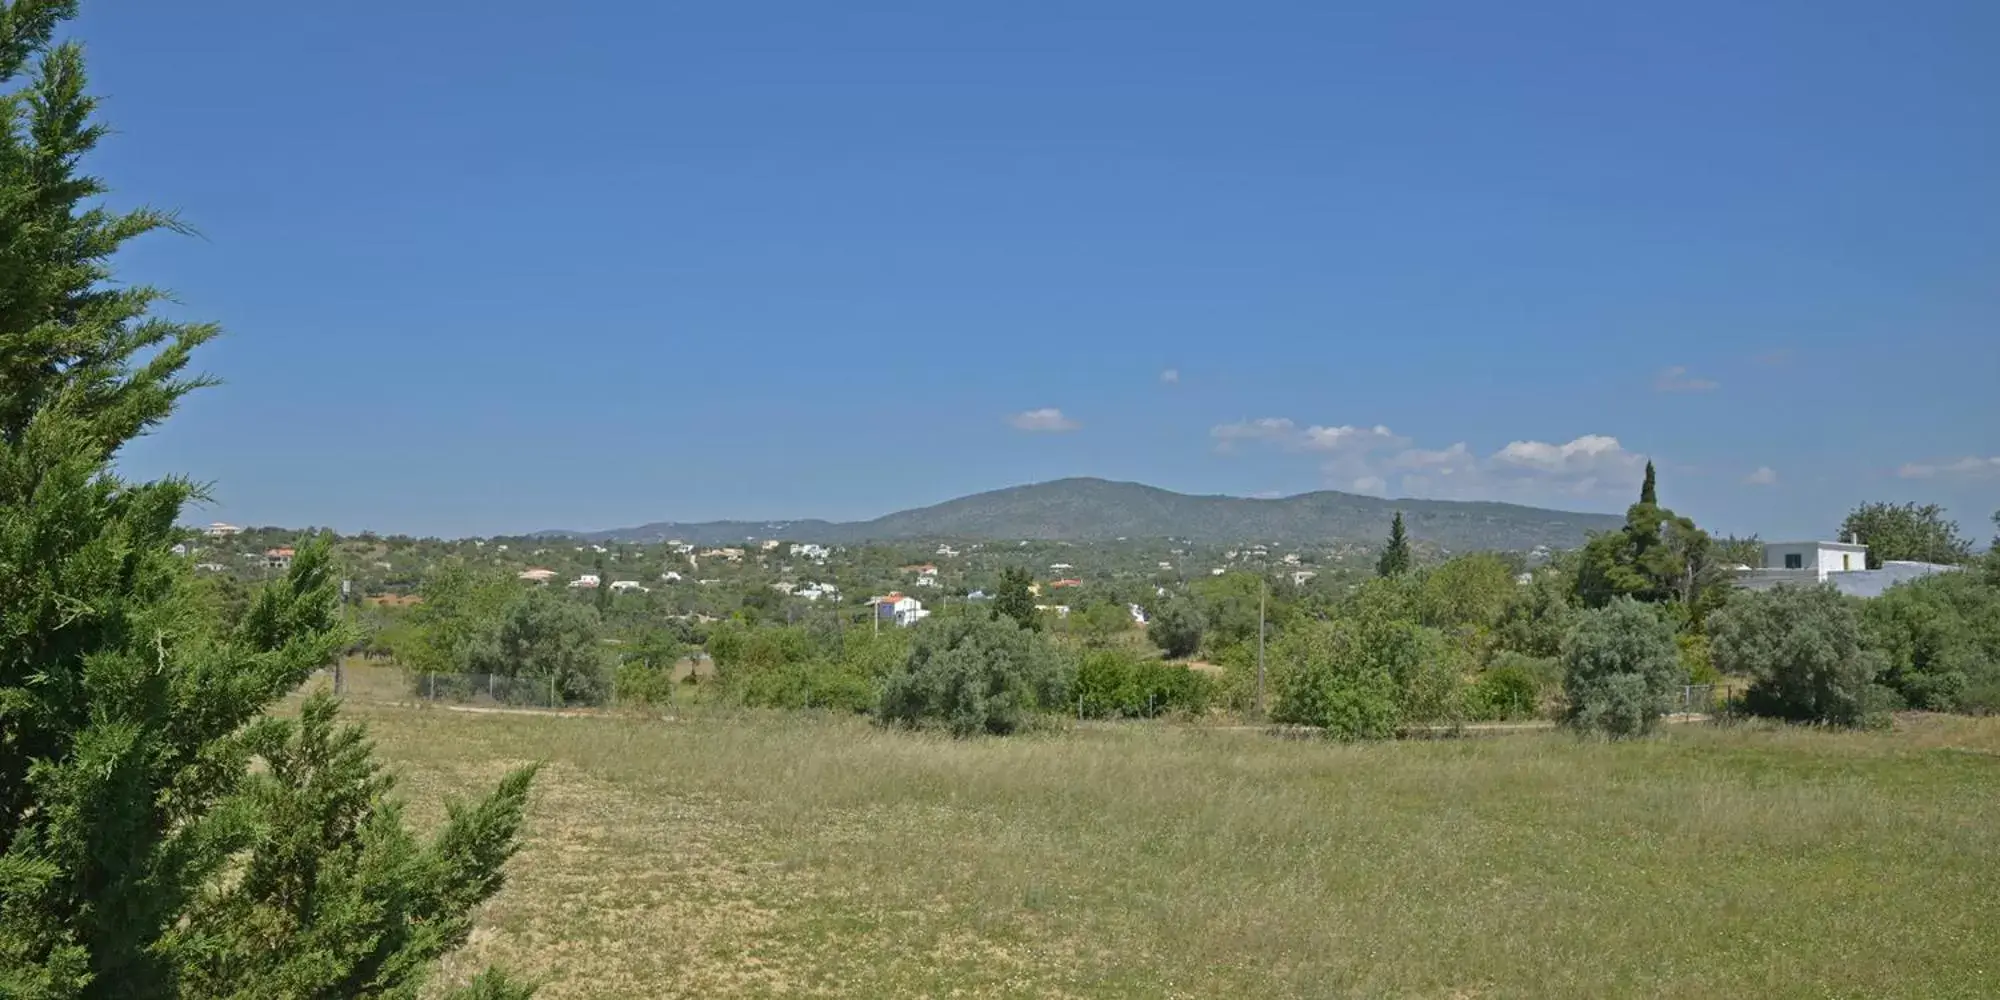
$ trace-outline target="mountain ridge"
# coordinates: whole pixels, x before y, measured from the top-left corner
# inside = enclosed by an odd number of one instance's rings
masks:
[[[820,519],[685,522],[663,521],[598,531],[545,531],[537,534],[591,541],[656,542],[674,538],[701,545],[774,537],[833,544],[937,538],[1103,541],[1119,538],[1174,538],[1207,543],[1348,541],[1373,543],[1386,535],[1393,514],[1402,511],[1411,536],[1452,549],[1575,548],[1592,532],[1612,529],[1623,523],[1618,515],[1563,511],[1491,501],[1393,500],[1329,490],[1268,499],[1179,493],[1139,483],[1077,477],[996,489],[860,521],[837,522]]]

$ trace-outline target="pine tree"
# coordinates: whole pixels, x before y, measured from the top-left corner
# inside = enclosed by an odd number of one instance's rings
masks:
[[[1653,463],[1649,460],[1646,465],[1639,498],[1640,504],[1657,506],[1656,475]]]
[[[1032,578],[1026,569],[1015,567],[1004,569],[993,602],[992,617],[996,620],[1002,616],[1010,617],[1021,627],[1038,631],[1041,626],[1040,616],[1035,607],[1031,590]]]
[[[1411,554],[1405,532],[1403,514],[1397,510],[1392,521],[1390,536],[1377,565],[1378,576],[1391,577],[1408,571],[1411,565]]]
[[[228,625],[170,548],[185,536],[175,520],[199,491],[186,479],[128,483],[112,471],[122,446],[169,416],[181,398],[208,382],[186,373],[193,352],[219,331],[147,316],[164,292],[114,282],[108,260],[131,238],[180,226],[172,216],[148,210],[117,214],[96,206],[106,187],[76,169],[104,134],[86,90],[81,48],[50,42],[58,23],[75,14],[75,0],[0,0],[0,89],[25,84],[0,96],[0,998],[414,997],[435,959],[466,939],[470,911],[499,888],[501,866],[514,849],[531,772],[514,772],[481,804],[454,808],[438,837],[424,844],[406,833],[361,730],[336,724],[332,699],[310,696],[295,720],[265,714],[346,643],[330,546],[323,538],[303,545],[287,575],[260,590],[238,622]],[[490,975],[474,987],[485,997],[524,996],[527,990]]]

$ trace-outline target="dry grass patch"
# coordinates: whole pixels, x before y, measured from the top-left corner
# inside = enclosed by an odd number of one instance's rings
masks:
[[[2000,743],[2000,720],[1918,720],[1891,734],[1691,726],[1628,746],[1580,742],[1562,734],[1348,746],[1156,725],[966,743],[876,730],[860,722],[771,715],[664,723],[363,710],[418,802],[482,786],[518,759],[549,760],[531,812],[529,842],[454,975],[493,959],[549,979],[548,996],[1388,996],[1429,997],[1988,996],[2000,994],[2000,759],[1948,749]]]

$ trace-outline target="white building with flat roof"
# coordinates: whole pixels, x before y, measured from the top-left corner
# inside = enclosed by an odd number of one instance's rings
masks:
[[[1824,582],[1830,573],[1854,572],[1867,569],[1867,545],[1851,542],[1806,541],[1802,542],[1771,542],[1764,545],[1763,570],[1812,571],[1816,582]]]

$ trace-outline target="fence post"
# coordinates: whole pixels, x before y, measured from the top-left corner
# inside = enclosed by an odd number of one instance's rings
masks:
[[[550,678],[550,700],[549,705],[553,708],[560,707],[557,697],[557,684],[556,677],[552,674]]]
[[[436,697],[435,686],[435,673],[426,672],[426,681],[428,689],[428,695],[427,700],[434,701]]]

